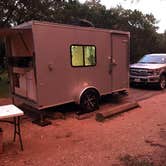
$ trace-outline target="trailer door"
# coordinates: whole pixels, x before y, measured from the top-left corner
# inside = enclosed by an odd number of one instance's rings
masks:
[[[128,35],[116,34],[112,34],[111,39],[111,47],[112,51],[111,62],[111,86],[112,91],[120,90],[121,89],[128,88],[129,83],[128,80],[128,70],[129,52],[129,39]]]

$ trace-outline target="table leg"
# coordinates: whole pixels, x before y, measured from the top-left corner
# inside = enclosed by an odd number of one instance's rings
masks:
[[[19,139],[22,152],[23,150],[23,145],[21,136],[20,123],[20,117],[14,117],[14,136],[13,141],[15,141],[16,137],[16,133],[19,137]]]
[[[16,117],[14,117],[14,136],[13,141],[15,141],[16,137],[17,130],[16,129],[17,124]]]

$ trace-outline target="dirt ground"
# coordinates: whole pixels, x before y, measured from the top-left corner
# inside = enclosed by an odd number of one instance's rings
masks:
[[[13,127],[11,124],[1,123],[0,124],[4,131],[3,136],[3,146],[4,152],[0,156],[0,166],[68,166],[119,166],[128,165],[135,166],[131,163],[131,159],[127,164],[127,160],[131,158],[137,162],[137,160],[145,160],[149,162],[141,166],[166,166],[166,93],[163,93],[139,102],[140,107],[109,119],[104,122],[97,122],[94,116],[87,119],[79,120],[72,116],[68,116],[64,119],[51,120],[53,125],[42,127],[32,123],[30,118],[26,116],[22,117],[21,126],[24,148],[24,152],[20,151],[18,139],[14,144],[12,141]],[[11,100],[4,99],[0,100],[0,104],[7,104]],[[100,108],[103,109],[109,109],[109,106]]]

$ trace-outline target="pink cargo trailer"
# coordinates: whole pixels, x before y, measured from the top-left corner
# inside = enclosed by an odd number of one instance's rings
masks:
[[[12,98],[13,97],[14,104],[23,103],[39,110],[42,110],[46,108],[72,102],[80,104],[82,108],[91,111],[97,109],[99,105],[98,105],[100,96],[122,91],[127,90],[129,86],[128,74],[129,46],[130,36],[129,32],[101,29],[90,27],[84,27],[56,24],[54,23],[31,21],[9,29],[0,29],[0,36],[5,37],[9,64],[9,72]]]

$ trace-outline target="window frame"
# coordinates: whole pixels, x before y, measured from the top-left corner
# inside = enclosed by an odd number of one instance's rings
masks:
[[[77,67],[75,68],[80,67],[93,67],[97,65],[97,58],[96,51],[97,53],[96,49],[96,46],[94,45],[87,45],[77,44],[74,44],[70,45],[70,60],[72,68],[73,67]],[[82,46],[83,48],[83,65],[77,66],[73,66],[72,61],[72,46]],[[93,65],[85,65],[85,48],[83,47],[89,47],[87,46],[92,47],[94,47],[95,49],[95,64]]]

